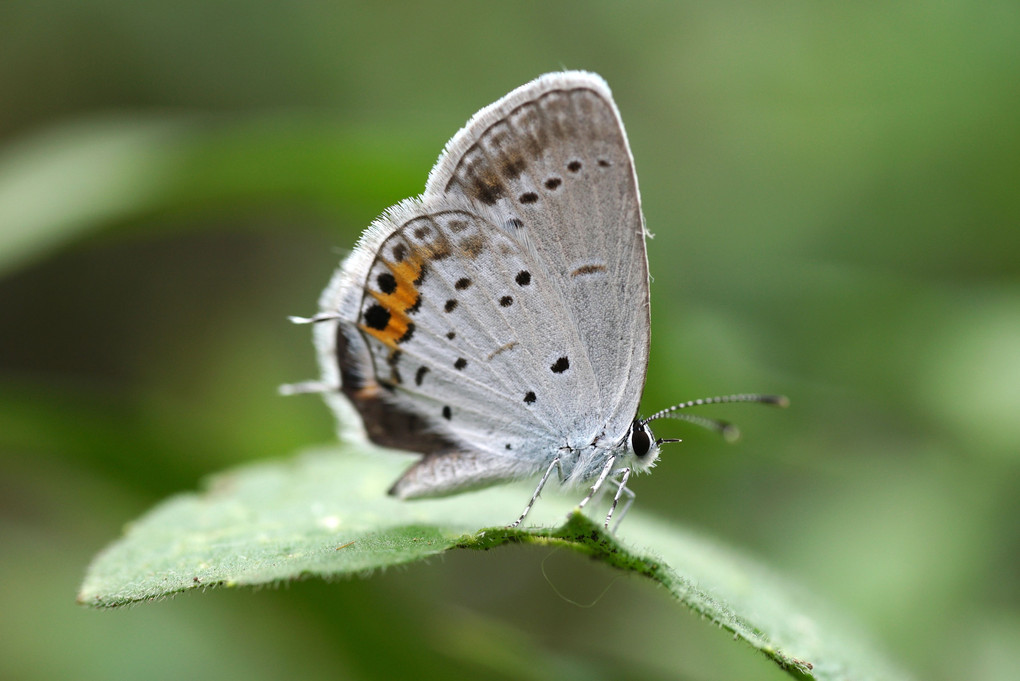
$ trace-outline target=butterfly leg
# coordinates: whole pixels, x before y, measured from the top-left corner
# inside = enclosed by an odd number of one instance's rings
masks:
[[[560,463],[560,457],[557,455],[548,467],[535,490],[533,495],[519,518],[507,527],[510,528],[515,528],[521,524],[530,511],[535,502],[539,498],[540,494],[551,474],[554,468],[558,468],[560,477],[562,480],[562,469]]]
[[[627,497],[621,510],[613,527],[614,533],[633,502],[635,495],[633,491],[626,487],[627,482],[631,473],[630,467],[621,469],[615,472],[621,474],[621,478],[613,481],[618,485],[618,489],[615,495],[607,515],[604,527],[608,530],[610,521],[621,497],[625,495]]]
[[[607,484],[603,484],[595,495],[594,495],[589,503],[597,506],[602,504],[602,502],[606,494],[610,492],[610,486]],[[618,471],[614,471],[606,478],[607,482],[617,482],[614,477]]]
[[[597,479],[590,489],[588,495],[579,503],[578,508],[579,509],[583,508],[594,496],[602,487],[611,470],[616,458],[617,457],[610,457]]]

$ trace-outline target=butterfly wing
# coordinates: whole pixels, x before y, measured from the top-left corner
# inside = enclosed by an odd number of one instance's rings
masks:
[[[626,431],[637,410],[647,368],[650,326],[645,232],[635,171],[623,125],[606,82],[593,73],[569,72],[546,75],[518,89],[479,113],[452,139],[429,179],[425,195],[464,196],[499,211],[505,219],[523,222],[533,248],[565,308],[556,312],[556,322],[576,328],[585,354],[572,360],[584,375],[596,375],[595,392],[581,395],[559,395],[572,410],[593,411],[610,432]]]
[[[315,330],[326,384],[340,386],[347,403],[334,394],[330,399],[339,411],[355,406],[372,441],[426,454],[393,488],[402,497],[448,493],[542,471],[562,447],[581,447],[602,436],[621,437],[633,418],[643,385],[648,348],[648,293],[644,233],[632,162],[623,129],[605,83],[592,74],[568,73],[543,76],[480,112],[451,140],[430,176],[424,196],[392,208],[369,229],[322,296],[321,308],[328,321]]]

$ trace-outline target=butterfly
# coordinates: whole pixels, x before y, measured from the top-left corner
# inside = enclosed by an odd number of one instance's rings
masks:
[[[632,155],[617,107],[605,81],[594,73],[571,71],[542,75],[479,111],[448,143],[428,178],[424,194],[393,205],[370,225],[323,292],[318,315],[294,320],[312,323],[322,376],[316,385],[346,427],[359,422],[371,442],[423,455],[388,490],[401,499],[441,496],[524,478],[539,478],[538,487],[514,526],[522,522],[551,476],[567,487],[589,485],[582,508],[611,480],[617,487],[604,524],[607,528],[619,501],[625,499],[620,519],[635,496],[626,485],[631,475],[652,469],[666,440],[654,438],[648,422],[669,415],[727,432],[730,424],[677,412],[693,405],[727,402],[783,403],[785,398],[763,395],[736,395],[685,402],[644,419],[637,416],[649,359],[650,319],[646,232]]]

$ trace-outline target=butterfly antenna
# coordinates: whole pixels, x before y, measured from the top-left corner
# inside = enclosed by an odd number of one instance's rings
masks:
[[[689,422],[717,433],[729,442],[733,442],[740,438],[740,430],[734,425],[725,421],[687,413],[676,413],[682,410],[692,407],[716,404],[737,403],[754,403],[771,405],[783,408],[789,406],[789,400],[785,396],[777,395],[745,394],[734,394],[693,400],[678,404],[662,410],[642,420],[642,424],[661,418],[670,418]]]
[[[661,418],[669,418],[689,422],[721,435],[728,442],[734,442],[740,439],[740,432],[736,425],[729,422],[721,420],[688,413],[670,413],[665,415]]]

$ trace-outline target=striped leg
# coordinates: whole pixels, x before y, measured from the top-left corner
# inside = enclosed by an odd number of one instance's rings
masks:
[[[540,481],[533,495],[519,518],[507,527],[510,528],[516,528],[521,524],[530,511],[539,496],[554,468],[560,469],[558,474],[562,480],[562,470],[560,466],[560,458],[558,455],[548,467]]]
[[[616,457],[610,457],[597,479],[590,489],[590,491],[586,497],[579,503],[578,508],[583,508],[601,488],[609,474],[615,461]]]
[[[618,481],[614,481],[619,486],[607,515],[604,526],[608,531],[610,521],[621,497],[626,494],[627,498],[613,527],[614,533],[633,502],[635,493],[625,486],[631,473],[631,468],[624,468],[615,472],[622,474]]]

